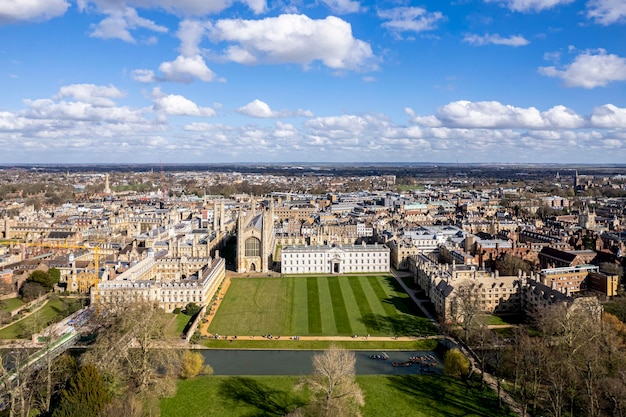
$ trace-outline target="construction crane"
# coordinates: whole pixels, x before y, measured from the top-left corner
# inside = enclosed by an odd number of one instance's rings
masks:
[[[55,249],[65,249],[69,250],[76,249],[85,249],[93,252],[93,257],[94,269],[92,273],[86,273],[76,276],[74,268],[72,274],[72,280],[75,282],[67,283],[73,287],[67,290],[85,293],[89,292],[90,288],[98,283],[100,279],[99,274],[99,254],[100,248],[99,244],[91,246],[72,244],[66,241],[62,243],[50,242],[26,242],[18,240],[1,240],[0,244],[5,245],[9,245],[18,244],[24,247],[21,252],[25,254],[25,247],[41,247]],[[71,259],[71,263],[73,264],[74,259]]]

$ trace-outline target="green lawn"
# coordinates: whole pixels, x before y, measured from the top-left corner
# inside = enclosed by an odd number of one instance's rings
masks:
[[[181,313],[179,314],[171,314],[171,320],[173,321],[173,325],[168,329],[168,338],[173,339],[181,337],[182,333],[190,322],[191,317]]]
[[[49,302],[42,308],[31,315],[1,330],[0,331],[0,339],[9,339],[30,338],[31,335],[41,330],[50,324],[61,320],[81,307],[81,300],[69,298],[51,298]]]
[[[457,417],[487,417],[512,416],[513,414],[497,411],[497,400],[493,393],[470,389],[458,380],[443,376],[408,375],[396,376],[366,375],[356,377],[365,395],[365,405],[362,417],[398,416],[407,417],[436,417],[440,416]],[[161,400],[161,417],[209,417],[272,416],[284,415],[298,405],[304,404],[307,400],[307,391],[295,392],[291,389],[298,381],[298,377],[276,376],[248,377],[232,377],[211,376],[190,380],[179,381],[176,397]]]
[[[495,315],[490,314],[479,317],[485,324],[490,325],[514,325],[519,324],[523,322],[523,317],[520,315]]]
[[[232,279],[226,295],[209,328],[209,332],[224,335],[309,335],[330,336],[334,335],[411,336],[435,334],[435,328],[421,313],[393,277],[385,276],[343,276],[263,278],[240,278]]]
[[[435,349],[437,345],[437,339],[424,339],[409,341],[404,340],[394,341],[389,340],[385,341],[361,340],[340,341],[322,340],[292,340],[288,339],[272,340],[259,338],[252,340],[246,340],[242,339],[234,340],[221,340],[207,339],[202,341],[201,344],[206,347],[220,349],[288,349],[321,350],[327,349],[332,345],[337,345],[346,349],[357,350],[404,350],[431,351]]]
[[[20,298],[11,298],[4,300],[0,301],[0,309],[4,311],[10,312],[25,304]]]

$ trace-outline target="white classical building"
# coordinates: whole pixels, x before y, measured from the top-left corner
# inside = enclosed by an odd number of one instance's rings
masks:
[[[225,260],[217,255],[215,258],[175,258],[151,256],[141,261],[114,279],[101,281],[92,288],[91,297],[92,304],[109,305],[117,305],[125,303],[155,303],[167,312],[171,312],[176,308],[183,308],[190,303],[201,305],[208,304],[225,277]]]
[[[376,244],[372,245],[331,245],[309,246],[288,246],[282,248],[281,261],[281,274],[306,274],[315,273],[332,274],[355,273],[388,273],[390,266],[390,251],[388,247]]]

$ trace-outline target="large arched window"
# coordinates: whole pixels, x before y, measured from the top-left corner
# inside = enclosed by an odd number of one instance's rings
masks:
[[[248,239],[247,239],[245,243],[245,256],[253,256],[260,257],[261,255],[261,249],[260,240],[256,238],[252,237]]]

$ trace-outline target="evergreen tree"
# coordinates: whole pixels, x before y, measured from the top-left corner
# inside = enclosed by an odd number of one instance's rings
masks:
[[[52,414],[53,417],[98,417],[99,413],[109,401],[110,399],[105,389],[102,378],[97,368],[92,364],[85,364],[70,382],[68,388],[62,392],[59,406]]]

